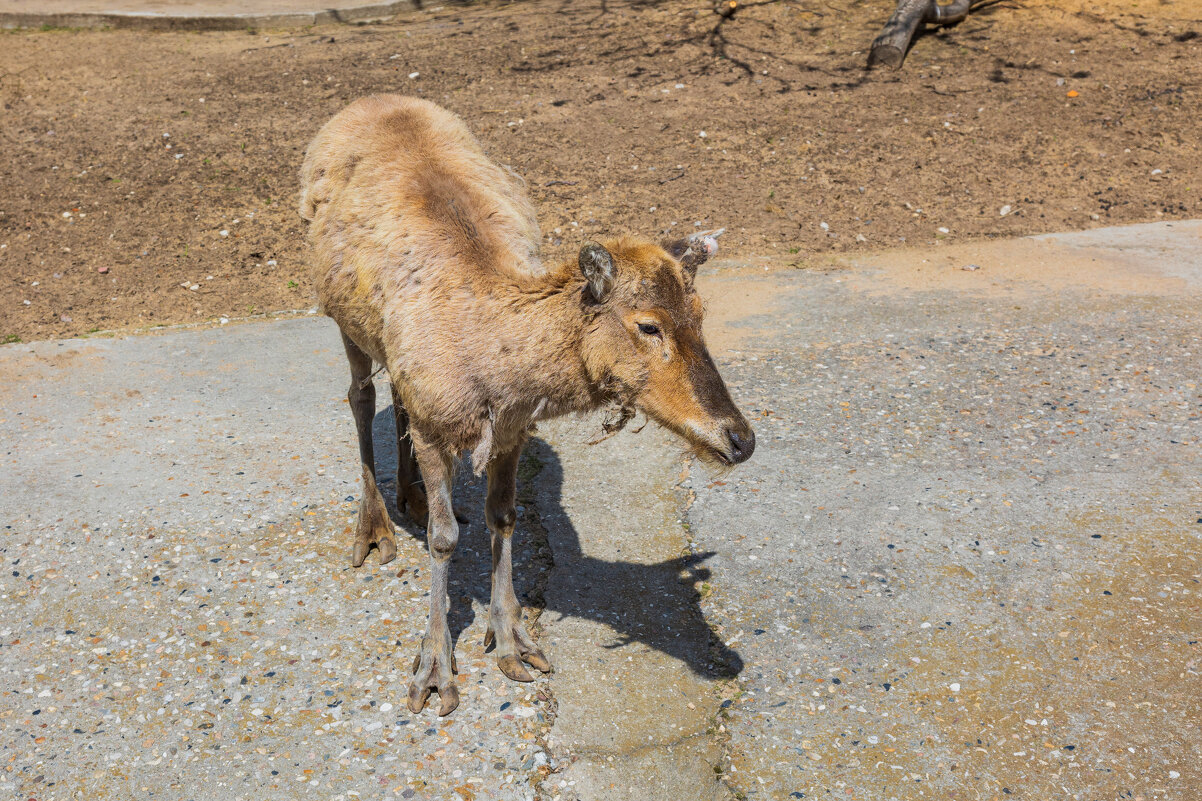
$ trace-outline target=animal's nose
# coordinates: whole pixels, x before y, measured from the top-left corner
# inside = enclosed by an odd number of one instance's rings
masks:
[[[733,463],[737,464],[745,461],[753,454],[755,447],[755,435],[751,428],[745,424],[728,428],[726,433],[731,445],[731,452],[730,456]]]

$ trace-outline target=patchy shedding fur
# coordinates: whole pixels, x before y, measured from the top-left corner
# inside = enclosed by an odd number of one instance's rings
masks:
[[[587,281],[574,263],[548,272],[538,258],[539,231],[534,210],[517,175],[491,162],[457,116],[424,100],[377,95],[355,102],[327,124],[310,145],[302,171],[301,214],[309,221],[320,307],[375,361],[386,366],[414,427],[421,429],[442,449],[453,452],[473,451],[489,435],[494,453],[522,437],[540,406],[558,414],[588,410],[646,389],[649,382],[660,386],[649,414],[697,445],[700,457],[711,458],[720,430],[698,438],[698,423],[715,418],[747,425],[730,402],[700,339],[701,303],[692,289],[692,270],[717,247],[712,236],[668,244],[686,260],[684,266],[658,245],[627,237],[603,243],[619,270],[610,303],[593,307],[580,301]],[[607,306],[625,306],[627,312],[653,304],[687,335],[672,350],[679,363],[658,382],[642,364],[625,364],[630,334]],[[699,404],[688,369],[702,361],[714,402]]]
[[[397,501],[419,519],[428,512],[432,569],[431,620],[410,688],[410,707],[418,712],[433,689],[441,694],[443,715],[458,703],[445,618],[446,566],[459,535],[449,497],[456,456],[470,451],[473,470],[489,472],[488,522],[494,536],[494,601],[489,613],[501,669],[512,678],[528,680],[522,661],[544,670],[550,665],[525,634],[509,575],[508,537],[515,518],[512,508],[518,454],[535,421],[613,404],[622,411],[610,431],[620,430],[637,408],[684,438],[703,460],[730,465],[750,457],[755,435],[731,400],[702,339],[703,305],[693,286],[694,271],[717,249],[716,231],[660,244],[625,236],[585,246],[578,259],[548,270],[539,259],[540,236],[534,208],[519,176],[489,160],[459,117],[424,100],[383,94],[358,100],[328,122],[309,145],[302,169],[301,215],[308,220],[313,271],[321,309],[339,324],[352,368],[351,404],[358,427],[365,482],[354,559],[357,566],[373,544],[389,559],[396,551],[376,483],[370,425],[376,395],[369,377],[373,361],[387,368],[402,443]]]

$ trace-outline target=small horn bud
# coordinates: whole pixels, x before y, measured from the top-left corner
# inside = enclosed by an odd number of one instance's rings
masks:
[[[684,238],[663,243],[662,247],[671,255],[680,262],[687,272],[694,275],[698,267],[716,253],[718,249],[717,238],[725,232],[724,228],[710,231],[698,232]]]

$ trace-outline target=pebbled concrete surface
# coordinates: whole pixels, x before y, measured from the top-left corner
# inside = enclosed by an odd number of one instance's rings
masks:
[[[726,477],[693,476],[689,522],[695,548],[716,551],[707,616],[746,663],[736,697],[719,714],[728,739],[727,783],[741,798],[1193,799],[1202,794],[1202,682],[1198,671],[1202,648],[1202,462],[1201,226],[1195,224],[1102,231],[977,248],[978,270],[934,247],[921,256],[886,254],[845,271],[793,276],[770,312],[744,321],[748,343],[726,357],[726,372],[738,398],[756,417],[759,447],[745,470]],[[1027,262],[1022,271],[1003,270],[1017,251]],[[781,289],[778,276],[758,279]]]
[[[881,254],[826,271],[769,271],[729,263],[705,277],[712,343],[735,395],[757,424],[758,453],[737,471],[714,475],[682,461],[679,447],[653,427],[590,446],[597,420],[565,420],[543,428],[522,463],[516,580],[557,672],[529,686],[505,681],[481,647],[489,582],[480,481],[460,479],[456,505],[470,516],[453,569],[451,598],[463,703],[448,720],[404,710],[406,670],[425,622],[425,554],[419,531],[401,537],[394,564],[349,569],[350,529],[359,490],[343,358],[331,323],[310,317],[132,337],[0,346],[0,673],[0,790],[19,798],[206,798],[655,799],[1195,798],[1199,796],[1202,488],[1199,467],[1201,223]],[[391,435],[391,413],[379,409],[377,442]],[[383,474],[391,474],[395,450],[377,446]]]
[[[483,653],[489,559],[478,484],[464,481],[459,496],[475,518],[464,531],[450,587],[463,705],[453,717],[412,716],[405,707],[408,666],[426,623],[425,543],[416,536],[399,536],[396,561],[350,569],[350,533],[359,491],[354,428],[344,399],[346,362],[333,323],[314,317],[111,340],[48,342],[0,348],[0,550],[6,563],[0,585],[0,744],[5,757],[0,790],[7,797],[58,799],[528,798],[548,759],[540,743],[549,711],[537,688],[508,682]],[[520,593],[537,574],[528,540],[515,550]],[[391,433],[391,412],[383,407],[377,417],[377,441]],[[395,471],[395,448],[384,447],[377,457],[389,476]]]

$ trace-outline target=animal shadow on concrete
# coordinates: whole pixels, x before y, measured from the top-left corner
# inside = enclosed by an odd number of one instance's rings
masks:
[[[615,631],[614,641],[597,647],[618,648],[638,642],[683,662],[695,674],[713,679],[735,677],[745,666],[738,652],[726,646],[705,620],[694,584],[709,580],[711,572],[704,564],[715,552],[688,554],[654,564],[597,559],[582,552],[579,535],[560,501],[564,469],[553,447],[536,437],[526,445],[519,471],[518,501],[519,516],[513,546],[515,592],[528,612],[595,620]],[[488,532],[482,517],[486,482],[465,468],[457,471],[453,496],[457,513],[468,520],[460,525],[460,536],[449,579],[449,628],[456,648],[461,634],[474,623],[476,606],[485,611],[489,605],[491,558]],[[397,454],[393,414],[390,406],[377,413],[373,421],[377,476],[390,513],[399,530],[425,544],[426,533],[403,514],[398,515],[395,505]],[[549,599],[543,592],[552,570],[562,580]],[[421,561],[415,574],[420,582],[427,562]],[[605,537],[607,532],[590,532],[590,536]],[[554,664],[555,653],[547,653]]]

